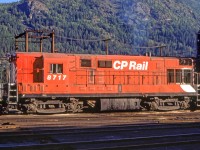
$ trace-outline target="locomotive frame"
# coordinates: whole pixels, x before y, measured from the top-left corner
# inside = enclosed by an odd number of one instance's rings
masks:
[[[199,62],[197,58],[160,57],[147,55],[143,56],[104,55],[69,54],[57,53],[54,48],[55,32],[36,30],[26,30],[25,32],[15,37],[16,54],[8,56],[9,62],[9,68],[6,72],[7,79],[7,83],[4,84],[1,107],[1,112],[4,113],[14,111],[28,113],[50,113],[73,112],[81,112],[84,110],[106,111],[119,110],[117,111],[134,110],[166,110],[189,109],[196,107],[200,105],[199,93],[199,83],[198,85],[199,75],[198,71]],[[40,52],[29,52],[30,38],[38,39],[40,44]],[[43,40],[51,39],[51,53],[43,52]],[[17,52],[20,50],[19,45],[21,38],[25,38],[24,52]]]

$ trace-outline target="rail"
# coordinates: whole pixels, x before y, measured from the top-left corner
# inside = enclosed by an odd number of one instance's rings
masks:
[[[68,148],[73,149],[109,149],[132,148],[132,149],[139,148],[141,149],[144,148],[166,147],[190,145],[200,142],[200,134],[197,132],[199,128],[199,123],[188,123],[186,124],[163,124],[129,125],[113,126],[94,128],[78,128],[59,129],[59,128],[48,130],[38,130],[15,132],[10,132],[0,133],[1,140],[0,144],[0,148],[5,149],[12,149],[10,148],[19,149],[49,149],[47,148],[56,149],[64,149]]]

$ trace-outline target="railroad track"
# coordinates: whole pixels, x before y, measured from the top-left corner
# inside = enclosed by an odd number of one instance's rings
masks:
[[[17,132],[4,132],[0,133],[0,149],[33,149],[31,150],[38,149],[120,149],[136,149],[156,147],[170,146],[174,146],[197,144],[200,142],[200,123],[186,123],[184,124],[163,124],[135,125],[110,126],[95,128],[73,128],[47,129],[33,130]]]
[[[134,138],[123,138],[113,139],[107,140],[109,139],[103,140],[95,140],[85,141],[65,142],[56,143],[40,144],[21,145],[15,146],[9,146],[1,147],[1,149],[6,149],[27,150],[31,149],[32,150],[41,149],[39,150],[47,149],[51,150],[68,149],[73,149],[88,150],[92,149],[93,150],[98,150],[105,149],[109,150],[114,149],[142,149],[146,148],[150,149],[152,148],[155,150],[155,148],[166,148],[170,149],[170,147],[175,147],[180,146],[182,147],[187,145],[194,146],[194,144],[199,144],[200,140],[200,134],[192,133],[190,134],[183,134],[171,135],[157,136],[153,136]],[[189,147],[193,150],[194,148]]]
[[[62,127],[67,126],[86,127],[99,126],[125,124],[131,124],[154,123],[167,123],[190,122],[200,122],[199,111],[194,112],[182,111],[173,111],[169,112],[126,112],[120,113],[122,112],[114,113],[94,113],[72,114],[68,114],[46,115],[4,115],[0,117],[0,132],[2,128],[3,129],[10,129],[14,128],[18,129],[25,128],[48,127]]]

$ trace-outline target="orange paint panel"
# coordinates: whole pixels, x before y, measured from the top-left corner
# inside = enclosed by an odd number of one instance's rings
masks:
[[[185,92],[181,89],[180,85],[154,85],[152,89],[152,85],[135,85],[131,86],[127,85],[124,85],[122,89],[122,92],[127,93],[145,93],[143,94],[148,93],[146,94],[151,93],[151,94],[154,93],[158,93],[156,94],[163,93],[183,93]]]

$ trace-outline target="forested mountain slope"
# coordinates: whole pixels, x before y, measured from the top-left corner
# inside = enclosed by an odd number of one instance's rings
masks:
[[[105,54],[105,42],[97,40],[104,39],[110,38],[112,39],[109,43],[109,54],[143,54],[147,50],[139,47],[152,47],[166,44],[165,53],[169,55],[195,56],[196,50],[196,33],[198,32],[200,24],[200,0],[22,0],[18,2],[7,4],[0,4],[0,40],[1,56],[6,53],[14,50],[14,36],[22,32],[26,29],[54,29],[56,34],[56,47],[60,52],[77,53]],[[154,49],[154,53],[157,53],[157,49]],[[96,42],[89,40],[96,40]]]

